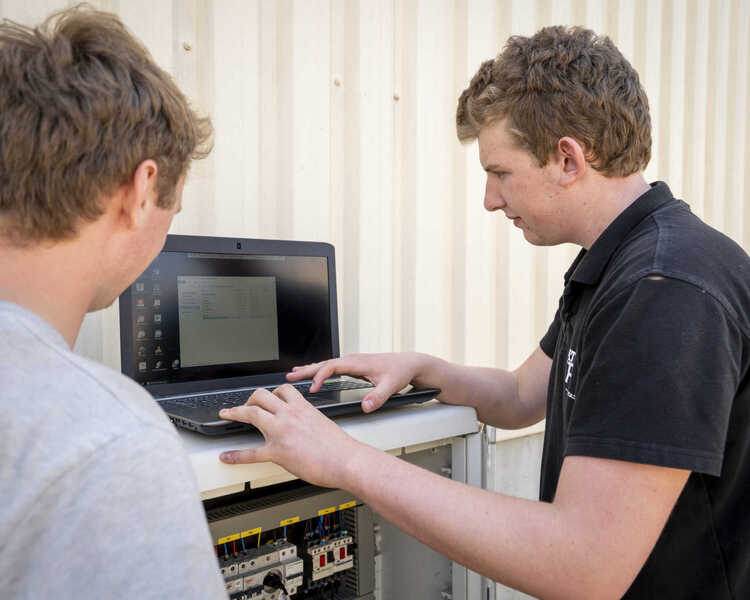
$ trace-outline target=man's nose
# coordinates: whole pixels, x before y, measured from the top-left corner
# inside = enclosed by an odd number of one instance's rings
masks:
[[[491,191],[490,189],[487,189],[484,198],[484,207],[487,211],[492,212],[504,208],[505,204],[500,195]]]

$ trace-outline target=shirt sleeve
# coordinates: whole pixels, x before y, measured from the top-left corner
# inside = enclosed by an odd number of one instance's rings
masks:
[[[558,309],[555,314],[554,320],[550,325],[547,331],[539,343],[542,350],[549,358],[553,358],[554,353],[560,329],[560,310]]]
[[[618,459],[720,475],[730,414],[741,376],[742,334],[717,300],[699,288],[681,280],[644,278],[593,314],[584,332],[572,412],[566,454]]]
[[[169,432],[153,427],[145,427],[114,441],[94,454],[89,461],[62,477],[51,491],[56,497],[52,515],[46,515],[51,525],[46,542],[45,572],[55,576],[47,578],[52,586],[49,597],[54,597],[63,589],[67,598],[160,599],[166,598],[227,600],[193,473],[178,439]]]

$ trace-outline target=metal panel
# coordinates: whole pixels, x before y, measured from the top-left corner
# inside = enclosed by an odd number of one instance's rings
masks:
[[[375,512],[376,538],[380,553],[376,560],[376,569],[380,568],[381,573],[375,595],[381,600],[440,599],[442,592],[451,592],[451,572],[454,582],[453,588],[453,600],[468,600],[462,591],[467,588],[455,586],[455,573],[466,569],[453,563],[446,557],[399,530]],[[448,475],[452,466],[452,458],[456,456],[448,445],[402,456],[403,460],[435,473]],[[455,443],[462,444],[465,440],[458,438]],[[454,517],[451,515],[444,515],[447,520]]]

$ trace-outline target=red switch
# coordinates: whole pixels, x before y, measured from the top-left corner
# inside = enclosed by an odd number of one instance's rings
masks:
[[[342,560],[346,558],[346,547],[341,547],[340,550],[340,560]]]
[[[326,557],[324,554],[320,556],[320,568],[325,567],[326,563]]]

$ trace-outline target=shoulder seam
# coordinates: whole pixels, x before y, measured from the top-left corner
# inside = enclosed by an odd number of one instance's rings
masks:
[[[613,300],[622,293],[631,288],[639,282],[650,275],[659,275],[667,279],[677,280],[689,285],[701,293],[707,295],[719,305],[730,320],[737,328],[741,332],[745,339],[750,341],[750,329],[741,323],[737,315],[725,301],[710,292],[699,278],[694,277],[690,274],[675,270],[670,270],[653,267],[642,269],[635,273],[622,284],[602,298],[602,303],[606,304]]]

